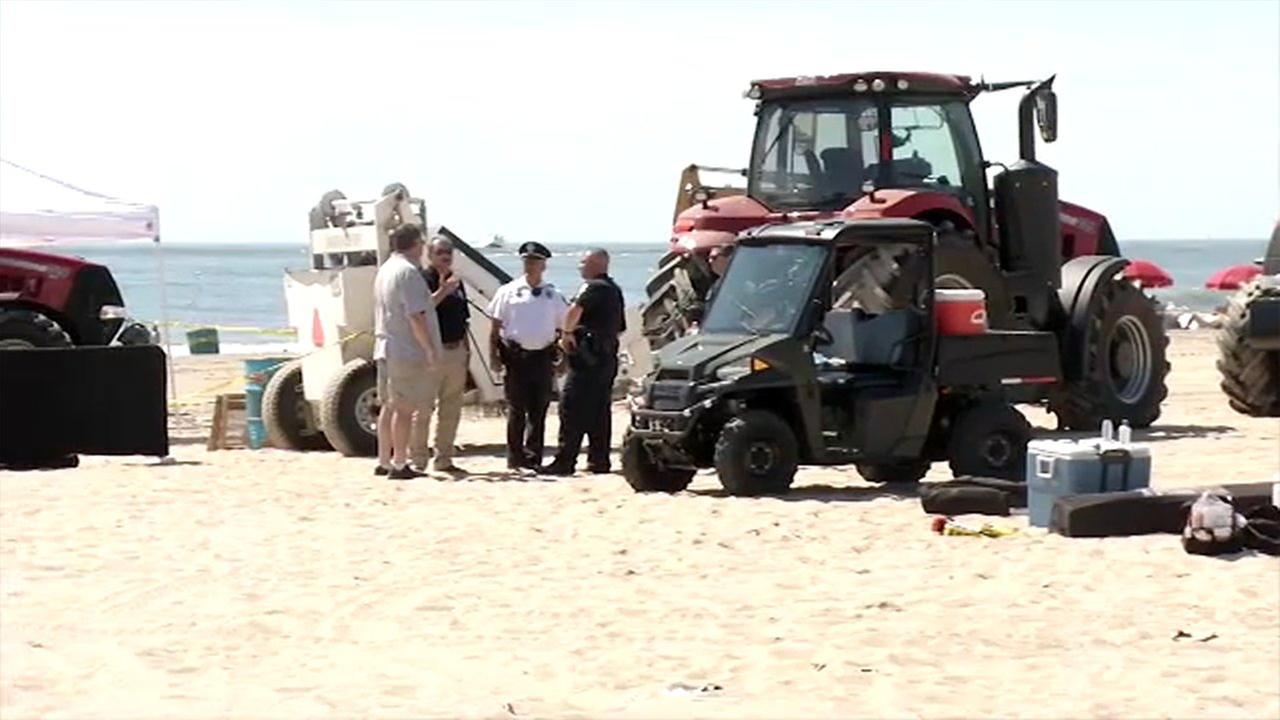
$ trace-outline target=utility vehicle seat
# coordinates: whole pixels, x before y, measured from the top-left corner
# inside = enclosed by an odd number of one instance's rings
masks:
[[[830,354],[855,365],[882,366],[900,366],[908,364],[913,360],[912,354],[923,325],[921,314],[913,309],[894,310],[878,315],[868,315],[859,309],[833,309],[826,314],[824,325],[830,333],[833,341],[829,347]]]

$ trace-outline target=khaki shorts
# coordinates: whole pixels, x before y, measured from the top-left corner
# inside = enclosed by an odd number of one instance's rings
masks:
[[[389,400],[415,408],[423,408],[432,403],[437,387],[437,379],[438,373],[431,371],[425,363],[380,360],[376,362],[377,374],[377,388],[379,401],[384,404]]]

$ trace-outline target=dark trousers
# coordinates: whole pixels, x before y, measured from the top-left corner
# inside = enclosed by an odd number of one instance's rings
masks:
[[[541,464],[544,447],[544,430],[546,413],[552,396],[553,364],[553,348],[530,352],[516,347],[506,346],[502,352],[505,369],[504,392],[508,404],[507,427],[507,460],[510,467],[535,467]]]
[[[555,463],[572,468],[579,453],[584,435],[588,438],[588,468],[608,468],[610,463],[609,455],[611,442],[611,394],[618,367],[616,352],[603,355],[595,367],[576,367],[572,361],[564,384],[559,410],[560,423],[559,448]]]

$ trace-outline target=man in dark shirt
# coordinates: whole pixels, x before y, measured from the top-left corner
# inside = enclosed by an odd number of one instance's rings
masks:
[[[592,249],[585,254],[580,264],[580,272],[585,281],[568,310],[562,342],[568,357],[568,371],[560,401],[560,448],[555,460],[542,470],[548,475],[572,475],[584,434],[588,439],[588,470],[594,474],[610,473],[611,414],[610,409],[612,389],[617,372],[618,337],[625,329],[624,302],[621,290],[608,274],[609,256],[604,249]]]
[[[469,343],[468,334],[469,312],[465,289],[452,269],[454,247],[446,237],[435,237],[428,248],[429,264],[422,272],[430,291],[438,322],[443,352],[439,363],[440,379],[433,404],[438,415],[433,468],[438,472],[457,473],[463,472],[453,462],[456,436],[460,418],[469,364]],[[414,423],[410,446],[413,463],[420,470],[425,471],[427,467],[431,412],[419,413]]]

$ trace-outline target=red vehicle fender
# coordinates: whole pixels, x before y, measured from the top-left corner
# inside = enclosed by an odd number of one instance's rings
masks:
[[[860,197],[843,211],[842,216],[852,219],[901,218],[919,218],[937,225],[944,220],[951,220],[958,228],[974,228],[974,218],[970,209],[966,207],[953,195],[943,192],[902,189],[884,189],[874,191],[874,201],[870,195]]]
[[[74,285],[77,273],[84,267],[91,264],[79,258],[56,255],[36,251],[10,248],[0,249],[0,302],[15,302],[26,305],[41,306],[60,312],[64,309]]]
[[[1062,254],[1064,260],[1087,255],[1118,255],[1118,249],[1106,219],[1103,215],[1078,205],[1059,200],[1059,215],[1062,239]]]

